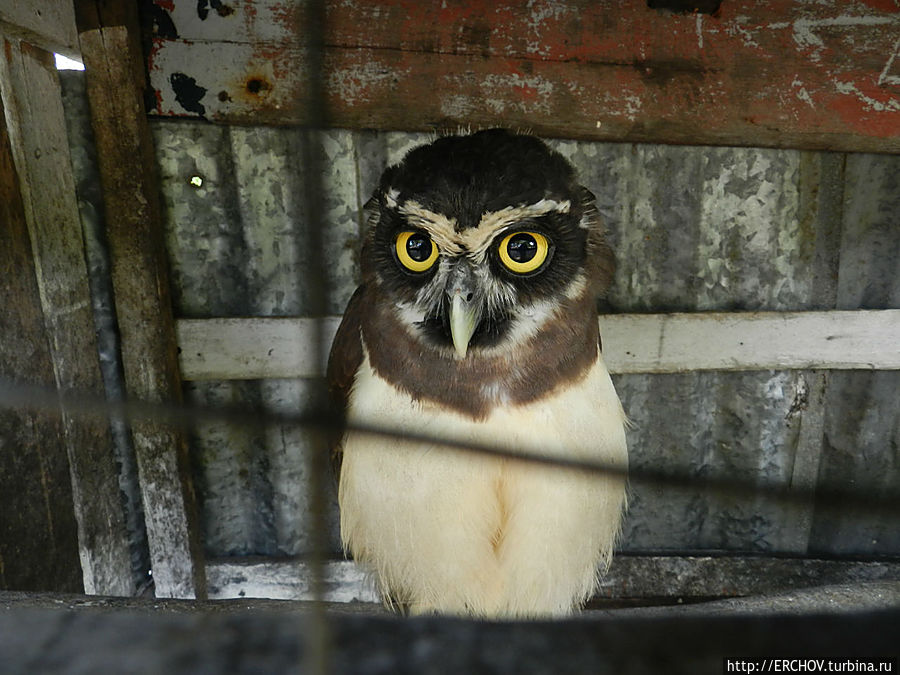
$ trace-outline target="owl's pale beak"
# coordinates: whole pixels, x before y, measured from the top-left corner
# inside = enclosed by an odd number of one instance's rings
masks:
[[[463,297],[461,293],[457,292],[452,297],[449,312],[449,321],[452,340],[456,351],[460,358],[465,358],[469,342],[476,328],[477,311],[472,302]]]
[[[453,270],[447,289],[447,293],[449,297],[449,325],[453,344],[458,356],[462,358],[466,357],[469,342],[477,326],[479,314],[474,298],[475,282],[473,273],[468,264],[461,262]]]

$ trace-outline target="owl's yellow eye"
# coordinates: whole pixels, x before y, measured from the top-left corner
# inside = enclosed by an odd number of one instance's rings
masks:
[[[524,231],[516,231],[504,237],[499,244],[498,253],[500,260],[507,269],[518,274],[526,274],[537,271],[547,259],[550,251],[550,243],[546,236],[536,232]]]
[[[401,265],[412,272],[424,272],[430,269],[438,259],[438,250],[436,245],[428,235],[421,232],[411,231],[404,231],[397,236],[395,243],[395,250],[397,258]]]

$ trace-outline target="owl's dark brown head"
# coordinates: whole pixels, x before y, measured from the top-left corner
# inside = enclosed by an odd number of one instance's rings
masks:
[[[379,297],[392,305],[397,319],[424,347],[456,360],[490,357],[522,347],[554,322],[564,321],[574,305],[593,307],[597,297],[609,284],[613,268],[611,254],[604,241],[592,194],[579,184],[571,164],[537,138],[493,128],[464,136],[446,136],[408,153],[402,161],[385,172],[371,202],[371,227],[362,253],[364,283],[378,289]]]

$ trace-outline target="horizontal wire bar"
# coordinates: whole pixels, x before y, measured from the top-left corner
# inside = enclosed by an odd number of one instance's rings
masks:
[[[627,477],[629,482],[745,497],[758,497],[786,503],[804,503],[815,497],[816,508],[828,507],[900,516],[900,493],[880,495],[871,490],[864,491],[832,486],[791,487],[778,483],[717,476],[699,476],[695,473],[638,467],[628,469],[606,463],[529,452],[525,453],[500,447],[402,431],[381,425],[346,422],[341,416],[326,410],[301,413],[288,413],[234,406],[208,406],[189,403],[157,402],[138,400],[111,401],[96,393],[72,390],[62,391],[52,388],[0,379],[0,408],[25,408],[61,414],[123,419],[133,424],[153,423],[191,430],[202,424],[217,423],[248,428],[268,428],[276,425],[316,429],[334,433],[340,430],[434,445],[448,449],[601,475]]]

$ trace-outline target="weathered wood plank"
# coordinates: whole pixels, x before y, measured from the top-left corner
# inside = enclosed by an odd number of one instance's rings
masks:
[[[736,1],[723,3],[716,16],[673,13],[610,2],[575,0],[498,6],[481,0],[412,4],[398,0],[330,4],[325,45],[325,81],[330,122],[333,126],[414,130],[499,125],[530,129],[542,135],[603,140],[707,144],[727,144],[891,152],[900,152],[900,14],[893,5],[869,3],[849,6],[839,0],[815,3]],[[157,114],[199,116],[222,123],[287,124],[304,123],[307,106],[302,12],[281,0],[257,0],[214,11],[183,1],[155,0],[149,67]]]
[[[79,37],[86,70],[86,82],[99,163],[119,329],[126,386],[130,396],[151,401],[181,401],[181,384],[177,361],[165,249],[152,143],[143,109],[144,82],[138,37],[135,3],[110,3],[97,0],[80,0],[75,3]],[[205,585],[199,527],[185,440],[181,433],[157,423],[136,423],[132,429],[140,479],[156,593],[161,597],[204,597]]]
[[[900,310],[877,311],[777,312],[648,315],[612,315],[601,318],[601,332],[604,336],[611,371],[632,373],[681,372],[700,370],[830,369],[900,369]]]
[[[61,53],[71,57],[77,55],[77,33],[75,29],[74,12],[71,0],[0,0],[0,33],[18,37],[44,49]]]
[[[14,126],[13,151],[18,165],[25,217],[29,232],[39,292],[56,385],[60,388],[103,393],[103,388],[82,234],[59,82],[51,54],[24,42],[5,40],[0,68],[9,121]],[[129,545],[119,488],[116,460],[108,422],[97,418],[80,419],[63,409],[64,437],[69,459],[85,591],[92,594],[132,595],[136,588],[131,569]]]
[[[62,421],[52,413],[10,409],[0,403],[0,588],[7,589],[81,592],[83,587],[70,479]],[[0,305],[0,378],[53,387],[54,376],[46,333],[17,169],[15,165],[3,104],[0,100]],[[8,81],[0,75],[3,94],[6,99]]]
[[[786,558],[723,556],[621,556],[614,556],[609,574],[602,579],[596,597],[647,598],[704,598],[748,596],[816,586],[880,580],[900,580],[900,564],[887,562],[864,562],[837,560],[821,560],[810,558]]]
[[[718,313],[655,315],[605,315],[600,318],[605,360],[612,373],[658,373],[703,370],[830,369],[900,369],[900,310],[785,313]],[[178,320],[177,329],[182,373],[187,380],[210,380],[317,377],[324,372],[324,364],[315,362],[316,321],[302,318],[256,318],[252,319],[224,319]],[[331,340],[341,317],[329,317],[323,327],[325,339]]]
[[[209,598],[219,600],[237,598],[265,598],[287,600],[315,600],[311,571],[309,562],[296,560],[246,559],[237,558],[210,561],[207,565]],[[380,599],[375,586],[374,576],[351,561],[329,561],[325,564],[323,582],[324,602],[351,602],[379,603]]]
[[[176,326],[182,375],[187,380],[215,380],[318,377],[324,374],[325,362],[316,363],[317,320],[304,318],[257,318],[253,319],[236,319],[178,320]],[[329,345],[340,322],[340,317],[329,317],[324,323],[322,337]]]
[[[778,558],[731,556],[619,555],[614,557],[609,571],[602,579],[596,597],[606,599],[683,599],[735,597],[757,595],[816,586],[889,580],[900,581],[900,563],[821,560],[806,558]],[[267,559],[223,559],[210,562],[207,567],[211,599],[256,598],[311,600],[310,571],[307,563],[298,560],[282,561]],[[326,568],[326,600],[330,602],[380,602],[373,574],[351,561],[331,561]]]

